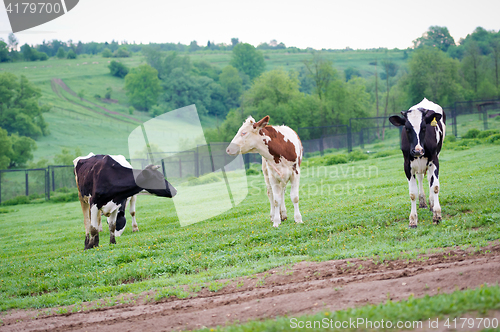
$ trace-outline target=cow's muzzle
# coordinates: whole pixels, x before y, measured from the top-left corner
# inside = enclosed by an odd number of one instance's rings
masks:
[[[424,155],[425,153],[424,149],[422,148],[416,148],[411,151],[411,155],[414,157],[420,157]]]
[[[233,143],[230,143],[226,150],[226,152],[228,155],[235,156],[240,153],[240,149],[239,146]]]

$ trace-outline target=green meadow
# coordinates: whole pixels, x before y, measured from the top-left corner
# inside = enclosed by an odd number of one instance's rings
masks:
[[[84,227],[79,202],[59,203],[46,202],[2,207],[0,211],[5,228],[0,237],[2,248],[0,255],[0,309],[53,307],[151,290],[156,290],[156,299],[172,295],[180,297],[193,296],[197,292],[187,293],[177,287],[183,285],[208,287],[218,280],[248,275],[275,267],[306,260],[319,261],[357,257],[378,257],[382,259],[415,258],[419,254],[452,246],[480,247],[500,238],[500,191],[497,179],[500,175],[499,134],[483,138],[446,142],[440,157],[440,200],[443,211],[443,222],[437,226],[432,224],[432,213],[426,209],[419,210],[419,226],[415,229],[407,228],[410,209],[407,181],[404,175],[402,155],[394,149],[398,142],[366,146],[373,154],[366,155],[358,151],[348,157],[351,161],[338,164],[333,155],[309,158],[303,162],[300,193],[300,206],[305,224],[294,224],[293,208],[287,192],[286,203],[290,218],[278,228],[271,227],[268,202],[263,178],[255,166],[248,179],[249,194],[239,205],[213,218],[181,228],[172,200],[143,195],[139,195],[137,207],[138,233],[132,233],[130,224],[115,245],[110,245],[105,222],[98,249],[84,251]]]

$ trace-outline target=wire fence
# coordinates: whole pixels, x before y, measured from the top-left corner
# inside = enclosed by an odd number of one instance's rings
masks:
[[[305,157],[318,153],[322,154],[345,148],[350,152],[355,147],[365,148],[365,144],[371,144],[388,139],[400,137],[401,127],[396,127],[390,124],[387,117],[370,117],[368,118],[351,118],[348,125],[338,125],[311,127],[302,127],[298,129],[298,134],[302,139]],[[51,194],[58,191],[76,191],[76,185],[72,165],[51,165],[46,168],[13,170],[0,170],[0,203],[22,196],[51,200]],[[153,152],[151,158],[158,161],[164,174],[168,178],[183,178],[198,177],[208,173],[215,172],[229,164],[234,158],[226,154],[227,142],[219,142],[201,146],[183,152]],[[500,99],[496,100],[479,100],[467,102],[458,102],[452,107],[444,108],[447,118],[447,126],[452,128],[452,134],[457,137],[462,137],[469,129],[483,129],[500,128]],[[244,161],[247,169],[251,163],[261,163],[261,156],[253,153],[244,155]],[[135,168],[143,168],[152,162],[147,159],[129,160]]]

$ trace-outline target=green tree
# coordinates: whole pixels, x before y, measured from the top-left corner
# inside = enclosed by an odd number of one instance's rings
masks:
[[[337,73],[333,66],[332,62],[325,60],[319,55],[316,52],[311,60],[304,60],[304,64],[310,76],[313,80],[315,85],[314,87],[314,91],[318,96],[320,100],[326,98],[329,90],[329,86],[332,80],[336,79]]]
[[[102,56],[105,58],[109,58],[113,56],[113,54],[109,48],[105,48],[102,52]]]
[[[25,166],[27,162],[33,159],[33,151],[37,149],[36,142],[32,139],[25,136],[20,136],[16,134],[12,134],[10,137],[12,142],[12,147],[13,153],[10,157],[10,161],[9,168],[20,167]]]
[[[137,109],[143,111],[149,111],[153,105],[157,104],[159,92],[160,92],[160,81],[158,78],[158,74],[157,70],[146,64],[133,68],[125,78],[125,89],[130,103]]]
[[[111,75],[121,78],[123,78],[129,73],[129,69],[123,64],[117,61],[113,60],[108,66],[108,67],[110,70]]]
[[[13,155],[12,142],[9,136],[7,131],[1,128],[0,129],[0,169],[7,169],[10,164],[10,157]]]
[[[436,48],[423,47],[416,50],[408,63],[409,69],[409,73],[407,78],[408,94],[410,103],[415,104],[421,101],[424,97],[443,106],[449,105],[458,99],[460,89],[458,71],[459,64],[458,60],[452,59],[445,53]]]
[[[448,31],[447,27],[431,26],[428,31],[424,33],[421,37],[413,41],[415,48],[419,48],[425,46],[432,47],[436,47],[442,51],[446,52],[450,46],[455,45],[455,41]]]
[[[66,57],[66,53],[63,47],[61,45],[58,50],[56,56],[60,59],[62,59]]]
[[[124,47],[122,47],[118,49],[113,53],[113,57],[130,57],[130,52]]]
[[[8,44],[10,49],[12,50],[16,50],[19,43],[18,39],[17,38],[14,34],[15,33],[10,33],[8,37]]]
[[[230,65],[224,67],[219,77],[219,82],[221,86],[225,89],[226,97],[226,104],[229,109],[239,107],[239,100],[243,91],[243,81],[239,74],[237,69]]]
[[[75,59],[77,58],[77,54],[75,53],[73,49],[70,49],[67,53],[67,59]]]
[[[0,126],[11,134],[16,133],[22,136],[27,136],[35,139],[48,134],[48,127],[43,117],[42,113],[47,110],[47,106],[39,106],[39,100],[41,96],[40,89],[31,84],[26,77],[22,76],[18,79],[14,74],[7,73],[0,73]]]
[[[249,76],[251,80],[252,80],[259,76],[263,73],[265,69],[265,65],[264,58],[261,52],[255,49],[255,47],[249,44],[245,43],[239,43],[232,49],[232,56],[230,61],[230,65]]]
[[[82,156],[82,152],[81,152],[80,148],[77,147],[74,151],[74,153],[71,153],[69,149],[63,147],[60,154],[56,154],[54,158],[54,163],[57,165],[73,165],[73,160],[77,157]]]

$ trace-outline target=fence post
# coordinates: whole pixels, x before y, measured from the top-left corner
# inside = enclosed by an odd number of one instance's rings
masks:
[[[3,172],[0,171],[0,204],[1,202],[1,189],[2,185],[1,187],[2,176]]]
[[[48,167],[45,171],[45,185],[46,199],[49,200],[50,200],[50,175]]]
[[[245,169],[249,169],[250,165],[250,154],[246,153],[248,154],[246,154],[243,156],[244,158]]]
[[[29,196],[29,183],[28,172],[26,169],[25,174],[25,182],[26,192],[26,196]]]
[[[359,135],[360,143],[361,148],[364,149],[364,132],[363,134],[364,128],[361,128],[360,131]]]
[[[483,116],[484,130],[488,130],[488,120],[487,109],[488,108],[484,107],[482,109]]]
[[[163,173],[164,177],[166,177],[166,173],[164,159],[161,160]]]
[[[52,178],[52,191],[55,191],[55,179],[54,168],[51,168]]]
[[[195,155],[195,176],[198,177],[199,177],[199,151],[198,146],[197,144]]]
[[[453,134],[456,138],[458,136],[457,129],[457,114],[456,107],[457,103],[455,101],[455,106],[452,110],[452,128]]]
[[[348,152],[352,152],[352,143],[351,130],[351,126],[348,126],[347,129],[347,138],[348,148]]]

